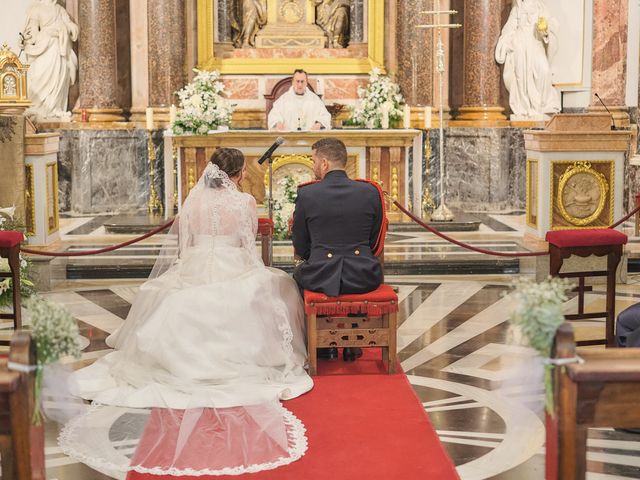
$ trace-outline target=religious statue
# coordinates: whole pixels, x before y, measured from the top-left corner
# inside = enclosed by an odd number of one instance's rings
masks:
[[[237,20],[232,22],[233,36],[233,45],[237,48],[255,47],[255,42],[256,34],[267,24],[267,9],[266,0],[243,0],[242,5],[242,25],[238,24]]]
[[[327,36],[327,48],[346,48],[349,42],[350,24],[349,16],[350,12],[350,4],[349,0],[315,0],[316,6],[316,24],[321,27]]]
[[[503,79],[509,94],[509,101],[512,112],[512,119],[544,119],[546,114],[554,113],[560,110],[560,93],[553,87],[550,61],[557,49],[557,22],[549,16],[548,10],[543,0],[515,0],[508,20],[503,28],[496,47],[495,56],[497,62],[504,65]]]
[[[25,114],[38,120],[50,118],[69,119],[70,115],[67,109],[69,87],[75,82],[78,63],[76,55],[72,48],[72,42],[78,39],[78,27],[71,19],[65,9],[54,0],[34,0],[27,12],[26,24],[21,36],[21,46],[25,51],[30,67],[28,73],[28,95],[33,105]]]

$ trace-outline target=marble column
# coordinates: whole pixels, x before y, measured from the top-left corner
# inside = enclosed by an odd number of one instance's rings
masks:
[[[429,16],[420,13],[431,8],[432,1],[412,0],[404,0],[397,3],[396,41],[397,45],[397,79],[406,101],[412,106],[432,106],[434,99],[432,87],[433,83],[434,71],[432,59],[434,55],[433,35],[430,29],[417,28],[417,25],[429,23]]]
[[[463,104],[459,110],[459,114],[451,124],[457,126],[494,127],[508,126],[508,122],[504,114],[504,108],[500,106],[500,92],[501,80],[500,69],[494,58],[494,52],[501,29],[501,16],[503,0],[473,0],[464,3],[463,33],[464,39],[464,71]]]
[[[155,0],[150,2],[147,10],[148,30],[148,45],[149,97],[149,106],[154,108],[154,117],[160,126],[165,126],[168,120],[169,105],[176,103],[174,94],[185,85],[185,64],[186,42],[185,15],[185,0]]]
[[[79,119],[83,110],[87,110],[89,121],[93,122],[108,121],[120,121],[124,119],[122,109],[118,102],[117,60],[116,49],[116,0],[79,0],[78,8],[79,22],[79,68],[80,92],[79,107],[74,110],[74,115]]]
[[[131,41],[130,45],[131,67],[131,96],[132,94],[131,116],[130,120],[133,122],[145,122],[145,109],[149,104],[149,88],[148,49],[147,8],[147,0],[136,0],[130,3],[130,35]]]
[[[628,0],[594,0],[592,63],[592,93],[598,93],[613,115],[617,126],[629,126],[629,114],[626,105],[627,48],[628,32]],[[593,94],[590,111],[606,111],[598,100]]]

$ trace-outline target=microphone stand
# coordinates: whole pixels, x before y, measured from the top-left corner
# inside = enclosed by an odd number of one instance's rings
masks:
[[[269,181],[268,190],[269,188],[268,197],[268,217],[274,226],[274,230],[275,232],[275,227],[273,219],[273,159],[271,154],[267,159],[268,163],[268,173]],[[273,266],[273,235],[269,242],[269,262],[270,266]]]

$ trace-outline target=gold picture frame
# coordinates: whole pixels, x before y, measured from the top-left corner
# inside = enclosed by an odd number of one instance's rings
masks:
[[[384,35],[385,29],[384,10],[384,0],[369,0],[367,21],[368,43],[368,56],[359,58],[254,58],[216,58],[214,51],[214,0],[197,0],[197,36],[198,68],[204,70],[218,70],[222,75],[233,74],[291,74],[294,68],[301,68],[312,74],[367,74],[374,68],[380,68],[384,73]]]

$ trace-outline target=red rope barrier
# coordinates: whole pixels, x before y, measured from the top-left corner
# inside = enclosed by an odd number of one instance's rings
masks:
[[[630,212],[624,217],[615,223],[607,228],[614,229],[623,223],[634,215],[638,212],[640,211],[640,205]]]
[[[34,250],[21,247],[21,252],[37,255],[56,257],[66,257],[85,256],[104,253],[116,250],[123,247],[139,242],[156,234],[164,230],[172,225],[174,221],[174,218],[168,222],[148,232],[143,235],[116,245],[94,250],[79,252],[48,252],[40,250]]]
[[[449,242],[469,250],[484,254],[505,257],[528,257],[548,255],[548,252],[500,252],[476,247],[457,240],[447,235],[428,225],[408,211],[399,203],[394,200],[393,204],[413,221],[429,231]]]

